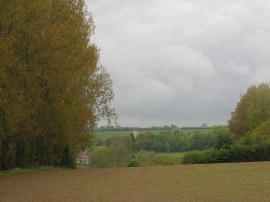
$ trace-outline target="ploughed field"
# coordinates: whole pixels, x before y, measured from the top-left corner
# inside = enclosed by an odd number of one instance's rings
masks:
[[[98,201],[119,202],[130,202],[134,201],[138,202],[179,201],[236,201],[248,201],[252,202],[257,201],[270,201],[270,162],[257,162],[253,163],[237,163],[219,164],[197,165],[164,166],[152,167],[120,168],[63,170],[45,171],[5,176],[0,176],[0,201],[83,201],[100,202]]]

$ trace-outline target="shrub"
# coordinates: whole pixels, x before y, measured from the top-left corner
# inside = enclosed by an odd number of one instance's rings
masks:
[[[236,144],[228,147],[224,147],[218,150],[219,149],[214,149],[205,151],[195,152],[190,152],[185,155],[182,162],[183,164],[187,164],[192,163],[190,164],[209,163],[214,163],[235,162],[240,162],[261,161],[265,161],[270,160],[270,144],[268,143],[259,143],[246,145]]]
[[[178,157],[167,155],[158,154],[152,151],[149,151],[151,152],[141,150],[135,154],[135,156],[133,160],[129,162],[128,166],[133,167],[133,163],[134,164],[137,166],[141,165],[141,166],[160,165],[172,165],[181,164],[182,156]]]
[[[141,165],[153,165],[154,163],[154,161],[155,153],[151,151],[150,152],[148,151],[144,151],[142,150],[140,151],[135,154],[135,158],[140,164]]]
[[[196,164],[207,163],[206,160],[207,155],[206,151],[191,151],[193,152],[188,152],[188,153],[184,155],[182,162],[184,164]]]
[[[223,148],[222,149],[216,150],[214,150],[214,153],[215,157],[216,158],[212,159],[212,162],[224,163],[225,162],[231,162],[232,158],[231,160],[231,154],[230,150]]]
[[[132,159],[128,164],[127,166],[130,167],[139,167],[140,166],[140,162],[136,159]]]
[[[174,165],[182,163],[180,162],[182,161],[178,161],[177,158],[167,157],[162,163],[162,165]]]
[[[106,167],[112,167],[113,165],[113,156],[112,149],[111,149],[107,147],[96,147],[93,152],[90,153],[90,166],[93,167],[103,168]]]

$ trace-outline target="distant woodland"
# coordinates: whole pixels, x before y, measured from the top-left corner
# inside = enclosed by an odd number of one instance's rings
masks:
[[[94,167],[130,166],[151,165],[162,165],[198,163],[240,162],[247,161],[261,161],[270,160],[270,86],[267,82],[249,87],[246,93],[241,96],[240,100],[237,104],[235,110],[232,114],[227,126],[215,126],[210,128],[202,127],[192,128],[162,127],[156,127],[144,129],[138,128],[134,128],[135,132],[129,131],[131,137],[126,134],[125,128],[121,128],[117,133],[116,128],[112,128],[110,134],[107,130],[110,128],[100,128],[96,130],[97,138],[90,154],[90,165]]]

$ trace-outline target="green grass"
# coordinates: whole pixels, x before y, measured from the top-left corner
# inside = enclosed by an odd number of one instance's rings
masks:
[[[97,138],[107,138],[119,136],[126,136],[130,135],[132,131],[95,131],[94,134],[95,134]]]
[[[90,167],[86,164],[77,164],[76,167],[76,169],[88,169]]]
[[[129,130],[130,131],[94,131],[95,134],[97,138],[106,138],[120,136],[128,136],[133,132]],[[150,132],[154,134],[166,133],[172,131],[170,130],[159,130],[145,129],[137,132],[143,133]],[[201,132],[205,133],[210,129],[183,129],[182,131],[186,133],[192,133],[198,130]]]
[[[11,175],[15,174],[30,173],[40,171],[41,171],[58,170],[62,168],[57,167],[43,166],[42,167],[34,168],[23,168],[25,169],[20,168],[16,168],[9,170],[0,171],[0,176]]]
[[[18,174],[31,173],[41,171],[58,170],[62,169],[64,168],[57,167],[45,166],[41,166],[43,167],[33,168],[16,168],[8,170],[0,171],[0,176],[2,176]],[[76,167],[76,169],[88,169],[88,165],[84,164],[77,164]]]
[[[97,138],[107,138],[119,136],[128,136],[133,132],[131,131],[94,131],[94,135],[95,134]],[[159,134],[164,132],[168,132],[171,130],[141,130],[143,131],[139,131],[137,132],[143,133],[150,132],[154,134]]]
[[[162,165],[166,166],[171,165],[179,165],[182,163],[182,159],[184,155],[184,152],[165,153],[160,153],[145,151],[139,151],[135,156],[135,160],[139,163],[138,166],[153,166]]]
[[[188,152],[157,152],[156,154],[160,156],[177,157],[182,157]]]
[[[171,153],[163,152],[154,153],[158,156],[165,157],[168,159],[168,160],[174,162],[171,164],[181,164],[182,160],[184,156],[187,152],[169,152]]]
[[[154,154],[157,155],[155,156],[162,158],[164,158],[164,163],[163,161],[162,165],[174,165],[181,164],[183,157],[184,156],[186,152],[169,152],[171,153],[163,152],[159,152]]]

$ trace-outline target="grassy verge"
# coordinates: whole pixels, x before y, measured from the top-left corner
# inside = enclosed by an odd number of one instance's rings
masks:
[[[77,164],[76,167],[76,169],[88,169],[89,167],[89,165],[87,164]]]
[[[16,168],[9,170],[0,171],[0,176],[12,175],[14,174],[29,173],[41,171],[57,170],[64,169],[60,167],[43,166],[42,167],[34,168],[23,168],[25,169],[20,168]],[[84,164],[77,164],[76,167],[76,169],[88,169],[89,167],[88,165]]]
[[[34,168],[27,168],[23,169],[21,168],[16,168],[9,170],[0,171],[0,176],[10,175],[14,174],[29,173],[40,171],[56,170],[62,169],[58,167],[42,166],[42,167]]]

